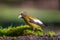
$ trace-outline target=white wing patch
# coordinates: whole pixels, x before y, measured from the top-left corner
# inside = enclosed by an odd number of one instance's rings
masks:
[[[34,20],[34,22],[41,24],[43,24],[43,22],[39,20]]]
[[[40,20],[36,19],[34,19],[30,17],[29,20],[30,18],[30,22],[35,23],[41,25],[39,24],[43,24],[44,23]]]

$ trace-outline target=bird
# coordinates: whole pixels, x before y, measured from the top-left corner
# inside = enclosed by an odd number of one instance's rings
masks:
[[[32,28],[34,32],[36,28],[40,27],[44,27],[45,26],[42,21],[37,18],[32,16],[29,14],[28,15],[26,11],[22,11],[22,13],[21,11],[18,17],[18,18],[22,18],[26,23],[28,25],[32,27]]]

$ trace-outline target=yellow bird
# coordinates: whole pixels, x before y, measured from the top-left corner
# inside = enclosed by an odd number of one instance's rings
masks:
[[[41,27],[45,26],[42,21],[34,17],[32,17],[32,16],[27,14],[27,12],[23,11],[25,12],[21,12],[21,14],[19,14],[18,18],[23,18],[26,23],[27,24],[33,28],[33,30],[34,32],[37,27]]]

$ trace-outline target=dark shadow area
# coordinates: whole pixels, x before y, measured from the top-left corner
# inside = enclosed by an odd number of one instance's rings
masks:
[[[16,21],[8,22],[4,21],[6,22],[0,22],[0,26],[2,26],[4,28],[11,26],[14,27],[21,26],[19,25],[23,25],[26,24],[22,21],[23,22]]]

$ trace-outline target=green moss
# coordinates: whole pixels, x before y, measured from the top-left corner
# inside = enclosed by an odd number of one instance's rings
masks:
[[[31,30],[24,30],[24,35],[32,35],[33,33],[33,31]]]
[[[55,36],[56,35],[55,32],[51,31],[50,32],[49,31],[47,35],[51,37]]]
[[[7,28],[0,28],[0,36],[13,36],[26,35],[31,35],[40,36],[44,36],[45,34],[42,28],[40,27],[35,29],[37,30],[33,31],[33,30],[30,26],[26,25],[22,25],[20,26],[14,27],[10,26]],[[49,31],[47,35],[53,37],[51,36],[55,36],[55,33],[51,31],[50,33]]]

